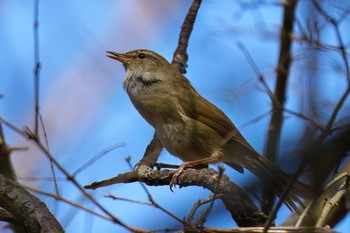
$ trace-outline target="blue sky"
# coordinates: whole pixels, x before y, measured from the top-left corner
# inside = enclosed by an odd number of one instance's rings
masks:
[[[154,50],[170,60],[177,45],[178,35],[189,5],[188,1],[155,0],[83,1],[52,0],[40,2],[39,25],[41,73],[40,104],[51,151],[67,170],[72,172],[102,150],[114,144],[125,145],[106,155],[76,177],[82,185],[111,177],[130,170],[123,158],[131,156],[133,164],[140,160],[153,134],[153,130],[141,117],[133,107],[122,87],[122,81],[125,73],[121,65],[105,56],[107,50],[122,52],[142,48]],[[257,8],[243,9],[238,1],[219,1],[203,1],[188,49],[189,56],[187,76],[200,93],[222,109],[242,132],[247,139],[258,151],[263,152],[269,118],[264,118],[253,123],[247,123],[269,111],[271,103],[251,67],[236,44],[241,42],[248,49],[257,65],[266,78],[268,84],[273,88],[279,46],[278,37],[282,14],[282,8],[271,3]],[[0,100],[0,115],[19,127],[33,126],[33,73],[34,61],[33,38],[33,1],[2,0],[0,4],[0,91],[5,97]],[[111,210],[115,215],[128,224],[148,229],[177,226],[177,222],[155,208],[103,198],[110,193],[123,197],[146,201],[147,197],[138,183],[117,185],[89,192]],[[49,162],[34,146],[5,127],[7,142],[12,145],[27,145],[30,149],[26,152],[14,153],[13,157],[17,174],[24,183],[52,192],[54,187],[52,182],[41,180],[37,182],[28,181],[25,177],[51,177]],[[40,196],[58,218],[68,232],[123,232],[121,228],[107,221],[77,211],[69,205],[58,203],[46,196]],[[198,199],[207,197],[209,192],[200,188],[190,188],[176,189],[173,194],[168,187],[148,187],[154,199],[182,219]],[[302,104],[303,84],[308,77],[303,71],[306,66],[302,59],[294,64],[289,85],[287,107],[300,110]],[[339,58],[327,57],[322,66],[323,72],[321,84],[325,86],[326,97],[336,100],[344,84],[342,80],[333,83],[334,76],[342,73],[330,65]],[[285,122],[281,144],[289,142],[282,150],[289,152],[298,144],[306,123],[300,120],[290,117]],[[218,202],[207,222],[209,226],[231,227],[235,226],[222,204]],[[65,181],[59,181],[61,194],[83,205],[93,208],[72,185]],[[249,179],[257,179],[247,171],[243,176],[229,169],[228,173],[234,181],[243,187]],[[163,151],[160,161],[168,163],[181,163],[178,159]],[[277,223],[281,223],[291,213],[284,207],[278,215]],[[349,226],[349,216],[336,229],[345,233]],[[303,55],[302,51],[295,48],[295,55]],[[329,114],[329,109],[325,109],[323,119]],[[330,34],[329,41],[335,40]]]

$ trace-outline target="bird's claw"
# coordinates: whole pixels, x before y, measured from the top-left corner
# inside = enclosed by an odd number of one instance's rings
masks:
[[[174,188],[177,183],[178,185],[178,179],[181,174],[183,171],[187,166],[186,162],[185,164],[184,162],[179,168],[172,172],[170,173],[173,173],[171,180],[169,184],[170,189],[173,193],[173,186]]]

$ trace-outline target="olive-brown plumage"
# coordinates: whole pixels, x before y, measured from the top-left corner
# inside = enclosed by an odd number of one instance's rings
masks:
[[[188,79],[173,68],[169,62],[157,53],[147,50],[135,50],[122,54],[109,51],[107,56],[123,63],[126,70],[126,75],[124,81],[124,86],[133,104],[146,121],[154,127],[156,134],[163,146],[172,154],[178,157],[185,162],[176,175],[177,177],[182,169],[190,165],[205,163],[223,162],[242,173],[244,167],[256,175],[265,183],[269,183],[276,195],[280,195],[290,179],[289,175],[284,172],[256,151],[252,147],[244,138],[226,115],[218,108],[203,97],[193,88]],[[301,203],[299,197],[307,198],[312,195],[307,186],[297,181],[285,201],[287,206],[297,210],[294,201]]]

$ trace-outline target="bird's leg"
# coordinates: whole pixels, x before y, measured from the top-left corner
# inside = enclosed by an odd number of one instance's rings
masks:
[[[177,183],[178,185],[178,178],[182,172],[184,170],[187,168],[196,166],[200,164],[206,164],[218,162],[222,156],[222,151],[220,150],[221,151],[216,151],[209,157],[202,159],[195,160],[191,161],[187,161],[183,163],[179,166],[179,168],[172,172],[173,174],[172,178],[169,184],[170,185],[170,189],[173,193],[173,189],[172,189]]]
[[[153,167],[158,164],[156,163],[161,152],[163,148],[163,147],[158,137],[155,132],[152,140],[148,146],[147,147],[143,157],[139,162],[138,161],[134,167],[134,169],[136,169],[142,165],[153,168]]]

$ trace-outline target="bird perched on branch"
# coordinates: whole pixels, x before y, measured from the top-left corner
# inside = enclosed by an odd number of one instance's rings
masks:
[[[228,117],[218,108],[203,97],[193,88],[188,79],[180,73],[162,56],[152,51],[143,49],[122,53],[109,51],[107,56],[122,63],[126,70],[126,74],[123,85],[135,107],[146,121],[154,127],[157,136],[162,144],[170,153],[179,158],[184,162],[175,172],[170,183],[170,187],[177,183],[177,178],[185,168],[205,163],[222,162],[242,173],[244,168],[248,169],[265,183],[269,185],[274,193],[279,197],[287,185],[291,177],[259,153],[248,143]],[[283,202],[290,208],[298,210],[294,202],[301,204],[299,197],[309,198],[313,195],[307,185],[297,181],[293,186]]]

